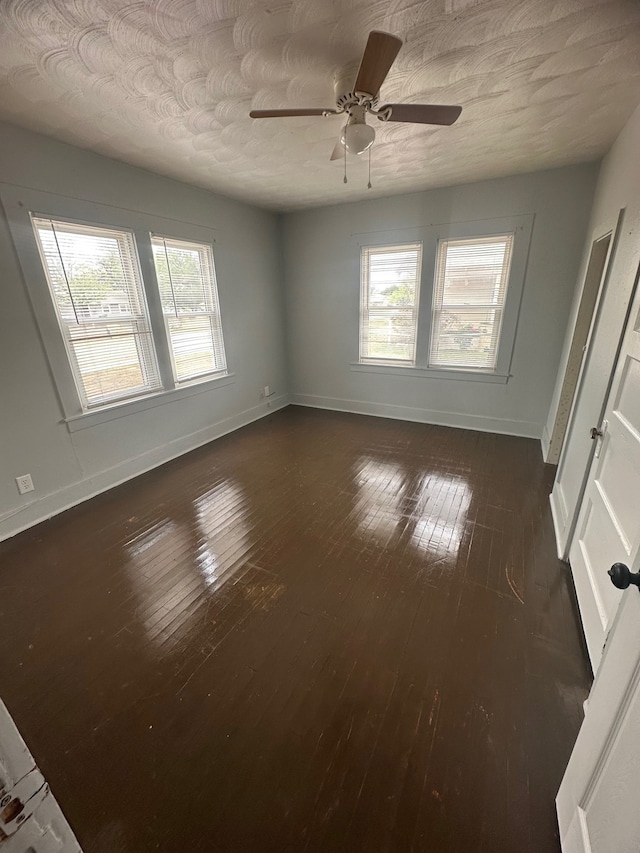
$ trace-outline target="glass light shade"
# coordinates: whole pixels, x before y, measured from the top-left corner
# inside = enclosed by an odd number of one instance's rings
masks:
[[[341,141],[345,148],[351,153],[358,155],[366,151],[372,144],[375,138],[375,132],[372,127],[364,123],[355,122],[347,125],[342,129],[341,137]]]

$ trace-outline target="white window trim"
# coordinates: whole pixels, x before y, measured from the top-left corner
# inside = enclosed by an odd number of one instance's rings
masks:
[[[437,368],[420,366],[396,365],[381,363],[351,362],[350,369],[355,372],[371,373],[387,375],[406,376],[412,378],[432,379],[467,380],[484,382],[496,384],[507,384],[511,374],[499,374],[493,371],[453,368]]]
[[[120,404],[144,398],[152,394],[156,394],[164,390],[156,385],[147,385],[141,389],[111,395],[111,399],[104,399],[91,402],[87,395],[81,370],[72,345],[70,327],[61,314],[54,292],[53,286],[49,282],[49,295],[54,307],[77,392],[83,412],[87,413]],[[140,305],[140,318],[144,324],[146,334],[151,335],[151,341],[144,344],[146,348],[150,348],[146,361],[140,361],[141,372],[146,372],[146,365],[152,366],[154,376],[160,383],[161,379],[158,370],[156,348],[149,313],[145,285],[139,263],[135,235],[130,229],[111,226],[106,230],[123,235],[130,239],[131,255],[131,273],[135,280],[134,286],[138,292],[137,300]],[[54,227],[58,225],[61,232],[65,225],[88,227],[96,233],[105,226],[50,216],[45,217],[31,212],[32,231],[36,231],[38,227],[36,222],[51,222]],[[39,247],[41,262],[46,278],[50,278],[42,242],[36,235],[36,243]]]
[[[220,306],[218,283],[215,260],[212,243],[203,241],[187,240],[166,234],[150,233],[149,237],[153,253],[153,239],[162,240],[165,244],[175,242],[206,248],[209,256],[207,260],[210,265],[212,292],[212,311],[195,313],[188,316],[203,316],[214,320],[221,339],[224,367],[208,371],[180,380],[177,375],[177,367],[174,353],[169,341],[168,315],[163,311],[164,332],[168,347],[171,364],[173,380],[176,388],[195,383],[203,382],[213,378],[218,378],[226,376],[228,372],[222,320],[222,312]],[[155,272],[155,258],[154,260],[154,274]],[[157,272],[156,274],[156,287],[157,285]]]
[[[216,388],[224,387],[235,383],[235,374],[227,374],[223,376],[207,377],[207,381],[200,381],[189,385],[184,383],[174,389],[148,394],[129,401],[119,402],[112,405],[63,419],[70,433],[92,427],[168,403],[177,402],[185,398],[210,391]]]
[[[215,248],[215,230],[191,223],[168,219],[145,213],[10,185],[3,183],[0,187],[0,198],[4,207],[45,353],[49,363],[62,413],[62,420],[71,432],[196,394],[227,386],[235,381],[235,374],[229,370],[229,351],[226,351],[227,371],[208,375],[177,384],[174,380],[154,264],[150,234],[155,233],[167,234],[179,240],[205,243]],[[31,220],[31,214],[51,219],[131,231],[135,241],[163,389],[88,410],[84,408],[78,391],[46,277]],[[219,291],[220,314],[224,317],[223,294]]]
[[[359,360],[359,338],[360,314],[355,336],[354,357],[350,365],[351,371],[377,373],[423,379],[440,379],[505,383],[511,378],[511,367],[534,218],[533,213],[502,218],[477,220],[469,222],[439,224],[389,231],[352,235],[358,254],[358,266],[360,266],[360,250],[364,247],[387,246],[422,241],[423,246],[416,356],[415,365],[395,365],[388,363]],[[498,346],[498,356],[494,370],[448,367],[429,367],[429,357],[433,308],[437,247],[440,239],[467,239],[505,234],[510,232],[514,234],[511,267]],[[360,292],[360,271],[358,267],[358,295]]]
[[[375,365],[386,364],[399,367],[415,367],[418,341],[418,329],[420,306],[420,295],[422,278],[423,248],[421,240],[413,242],[397,242],[384,245],[361,245],[360,250],[360,302],[359,325],[359,356],[361,364]],[[369,299],[369,290],[364,288],[363,253],[367,250],[376,249],[398,249],[404,246],[417,246],[418,255],[417,264],[419,271],[416,287],[416,293],[413,308],[415,334],[411,359],[394,359],[390,358],[385,360],[367,356],[362,356],[364,327],[363,320],[364,311]],[[371,316],[371,309],[367,308],[368,315]]]

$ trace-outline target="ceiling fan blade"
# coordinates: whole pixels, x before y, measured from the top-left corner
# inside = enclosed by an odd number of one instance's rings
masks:
[[[251,118],[295,117],[296,116],[322,116],[326,113],[335,114],[337,110],[329,108],[303,108],[301,109],[285,109],[263,110],[252,110],[249,114]]]
[[[344,158],[345,154],[345,149],[339,137],[336,144],[330,157],[331,162],[332,161]]]
[[[378,31],[371,31],[368,40],[361,62],[354,87],[354,91],[367,93],[374,97],[377,95],[402,45],[402,40],[392,35]]]
[[[393,104],[387,104],[379,110],[390,107],[392,112],[388,121],[397,122],[418,123],[438,125],[452,125],[458,118],[462,111],[462,107],[450,105]]]

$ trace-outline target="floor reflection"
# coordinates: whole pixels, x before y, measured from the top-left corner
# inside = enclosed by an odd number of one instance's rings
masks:
[[[411,519],[415,526],[411,535],[411,541],[417,548],[442,556],[448,555],[457,556],[461,544],[472,494],[469,484],[462,478],[436,474],[423,481]]]
[[[213,592],[236,574],[246,561],[251,545],[247,520],[246,500],[240,488],[233,483],[226,482],[218,485],[200,497],[194,504],[199,531],[203,539],[197,555],[197,563],[204,582]]]
[[[170,519],[164,519],[157,522],[148,530],[141,533],[124,547],[128,555],[127,568],[137,601],[136,616],[149,641],[159,645],[174,645],[183,634],[186,625],[192,614],[188,604],[200,596],[202,584],[199,573],[194,572],[188,557],[192,550],[190,530],[185,525]]]
[[[382,462],[364,457],[359,461],[355,482],[358,492],[354,513],[358,521],[358,529],[361,533],[375,536],[377,540],[389,541],[397,531],[403,515],[401,506],[404,492],[404,475],[400,466],[390,462]]]
[[[193,519],[179,520],[164,518],[126,544],[128,570],[138,602],[137,616],[149,641],[157,645],[171,648],[184,639],[203,604],[246,564],[246,556],[250,546],[243,493],[235,483],[220,483],[193,502]]]
[[[472,495],[468,482],[463,477],[438,474],[410,474],[399,464],[362,457],[358,463],[355,481],[358,492],[355,510],[359,533],[375,537],[378,544],[389,544],[392,539],[407,536],[414,547],[437,556],[457,555],[461,544]]]

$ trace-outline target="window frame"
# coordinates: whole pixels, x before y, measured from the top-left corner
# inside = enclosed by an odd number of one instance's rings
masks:
[[[235,382],[235,375],[229,368],[230,354],[226,335],[224,339],[227,368],[225,373],[207,374],[202,378],[177,384],[174,380],[151,244],[151,233],[170,234],[172,239],[211,245],[218,274],[220,267],[220,253],[216,246],[216,229],[133,210],[6,184],[1,184],[0,194],[24,279],[24,283],[53,380],[64,423],[71,433],[176,400],[226,386]],[[85,226],[130,231],[133,235],[162,387],[158,390],[87,409],[80,396],[44,267],[31,216],[63,221]],[[221,323],[225,314],[223,289],[218,288]]]
[[[460,370],[491,374],[496,372],[501,341],[505,309],[509,293],[515,236],[513,230],[502,234],[490,235],[489,238],[510,238],[510,244],[508,248],[508,259],[509,265],[507,278],[504,289],[504,301],[499,305],[487,302],[483,306],[479,303],[469,306],[473,309],[483,309],[487,311],[492,311],[499,316],[497,323],[497,336],[495,351],[495,361],[493,367],[486,367],[461,364],[459,365],[433,362],[433,342],[437,325],[437,319],[446,309],[443,291],[442,300],[438,305],[438,297],[437,288],[440,259],[440,248],[443,243],[470,242],[474,240],[480,242],[488,237],[475,236],[471,238],[438,238],[436,250],[436,261],[434,269],[429,342],[428,367],[446,370]],[[465,307],[461,305],[460,313],[465,312]]]
[[[30,218],[48,288],[48,294],[54,308],[79,399],[83,411],[88,413],[130,401],[138,400],[163,390],[157,360],[157,350],[150,318],[146,290],[140,266],[134,232],[129,229],[114,226],[110,227],[73,220],[41,215],[30,211]],[[136,341],[136,347],[142,346],[148,349],[148,356],[140,361],[141,373],[145,374],[147,365],[154,368],[158,381],[158,385],[149,385],[142,389],[120,394],[112,394],[99,401],[90,402],[85,388],[85,384],[72,341],[72,325],[65,321],[56,298],[45,257],[45,250],[40,238],[36,233],[36,220],[63,226],[79,226],[95,231],[110,231],[129,238],[131,251],[130,258],[131,270],[135,288],[140,287],[137,296],[140,308],[139,319],[133,312],[131,322],[138,327],[138,333],[143,335],[148,331],[149,339],[140,343]],[[95,318],[91,322],[96,326],[105,325],[120,321],[119,317],[110,319]],[[141,320],[147,329],[140,329]]]
[[[416,356],[414,365],[394,365],[383,362],[361,361],[359,343],[360,314],[358,314],[358,337],[355,343],[355,357],[349,366],[353,372],[372,373],[427,379],[443,379],[506,384],[511,376],[511,366],[535,214],[523,214],[515,216],[421,226],[394,230],[352,235],[352,241],[358,252],[359,260],[361,247],[384,246],[422,241],[423,246]],[[435,296],[435,277],[438,245],[441,240],[471,239],[502,235],[513,232],[511,267],[497,349],[496,366],[494,370],[437,366],[429,366],[433,312]]]
[[[360,250],[360,302],[359,325],[359,361],[363,364],[384,365],[398,367],[415,367],[416,361],[419,332],[420,299],[423,269],[423,248],[422,241],[403,242],[371,245],[361,245]],[[415,332],[414,336],[411,359],[380,359],[362,355],[365,329],[364,316],[370,317],[369,297],[370,295],[368,286],[370,270],[365,277],[363,260],[365,253],[377,250],[381,252],[385,250],[402,249],[402,247],[417,247],[418,255],[417,264],[416,291],[413,308],[414,328]]]
[[[168,346],[173,378],[176,387],[182,387],[186,385],[205,381],[209,378],[213,378],[226,375],[228,371],[218,285],[213,245],[208,242],[189,240],[152,232],[149,236],[152,253],[154,240],[162,240],[166,248],[167,244],[182,244],[204,249],[208,255],[207,262],[210,267],[211,279],[211,311],[193,312],[190,316],[206,317],[215,322],[216,329],[212,331],[212,336],[217,332],[220,336],[222,355],[224,367],[191,376],[184,379],[179,379],[174,350],[170,342],[170,333],[168,320],[172,316],[163,310],[163,318],[166,342]],[[154,271],[159,295],[160,290],[154,256]],[[176,309],[175,317],[180,316]]]

